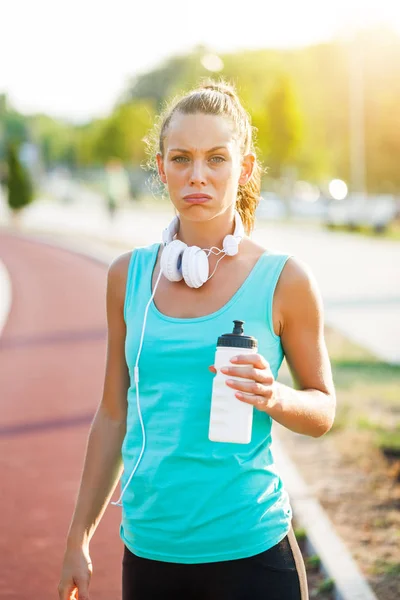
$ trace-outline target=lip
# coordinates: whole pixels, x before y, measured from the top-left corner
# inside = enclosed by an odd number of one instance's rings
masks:
[[[202,193],[196,193],[188,195],[187,195],[183,198],[186,202],[193,203],[202,203],[206,202],[212,198],[210,195]]]

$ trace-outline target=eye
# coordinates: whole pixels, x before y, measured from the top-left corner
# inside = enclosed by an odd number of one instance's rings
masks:
[[[175,162],[180,163],[184,162],[188,160],[188,157],[182,156],[177,156],[171,159],[173,160],[171,161]]]
[[[209,160],[214,161],[218,163],[223,162],[225,162],[225,158],[221,156],[214,156]]]

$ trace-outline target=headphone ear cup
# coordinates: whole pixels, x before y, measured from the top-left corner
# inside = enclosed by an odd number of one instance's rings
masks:
[[[187,248],[186,244],[179,240],[174,240],[164,247],[161,257],[161,262],[160,267],[164,276],[171,282],[176,282],[182,280],[183,277],[182,272],[182,256]]]
[[[209,273],[209,265],[206,253],[197,246],[186,247],[182,257],[182,273],[186,284],[192,288],[199,288],[207,281]]]
[[[231,256],[237,255],[239,246],[238,241],[234,236],[229,234],[224,238],[223,243],[223,249],[226,255]]]

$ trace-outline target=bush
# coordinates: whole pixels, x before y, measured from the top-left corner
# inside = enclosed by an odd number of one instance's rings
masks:
[[[33,186],[29,174],[20,162],[16,148],[10,145],[8,149],[8,175],[7,179],[8,197],[8,202],[9,206],[13,212],[17,212],[33,201]]]

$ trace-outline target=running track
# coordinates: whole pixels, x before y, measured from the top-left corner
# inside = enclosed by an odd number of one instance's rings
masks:
[[[66,535],[78,488],[89,426],[102,392],[106,349],[106,323],[105,302],[106,266],[70,252],[2,232],[0,238],[0,256],[10,275],[13,294],[12,308],[0,341],[0,530],[0,600],[58,599],[57,589]],[[90,546],[94,570],[90,590],[93,600],[118,600],[120,596],[122,543],[119,538],[120,508],[109,505]]]

